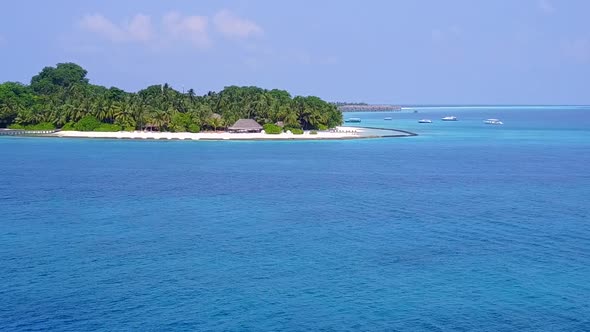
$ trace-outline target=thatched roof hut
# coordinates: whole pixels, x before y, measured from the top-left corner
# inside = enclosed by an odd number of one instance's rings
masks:
[[[247,133],[253,132],[258,133],[264,128],[254,120],[252,119],[239,119],[236,123],[228,128],[229,133],[230,132]]]
[[[216,113],[212,113],[209,118],[214,119],[221,119],[222,117],[221,115]]]

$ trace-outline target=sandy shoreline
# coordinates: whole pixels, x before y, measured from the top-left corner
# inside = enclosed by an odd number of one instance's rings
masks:
[[[45,135],[51,137],[74,138],[92,138],[115,139],[135,139],[139,140],[143,139],[164,140],[313,140],[336,139],[354,139],[365,138],[394,137],[415,136],[415,134],[403,131],[384,129],[367,128],[357,127],[337,127],[332,131],[318,131],[317,134],[311,134],[308,130],[301,135],[297,135],[284,133],[274,135],[262,133],[239,133],[217,132],[194,133],[152,132],[139,131],[129,132],[122,131],[118,132],[92,132],[70,131],[62,131],[47,135]]]

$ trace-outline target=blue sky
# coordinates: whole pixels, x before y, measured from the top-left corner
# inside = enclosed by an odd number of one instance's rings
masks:
[[[170,0],[166,1],[128,0],[77,1],[63,0],[42,1],[22,0],[3,2],[0,14],[0,81],[27,81],[45,66],[63,62],[76,62],[88,70],[91,82],[135,91],[149,85],[167,82],[179,90],[193,88],[200,94],[235,84],[287,89],[294,94],[315,95],[331,101],[363,101],[372,103],[439,104],[590,104],[590,0],[478,0],[338,1],[334,0],[226,1]]]

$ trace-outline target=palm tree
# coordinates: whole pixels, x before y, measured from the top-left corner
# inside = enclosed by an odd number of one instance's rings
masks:
[[[187,94],[191,103],[194,103],[195,92],[191,87],[187,92]]]
[[[133,104],[125,102],[122,106],[114,110],[114,118],[116,123],[124,127],[134,126],[134,128],[136,124],[133,118]]]
[[[93,114],[98,120],[105,123],[108,117],[108,109],[104,102],[102,100],[98,100],[93,102],[91,107],[92,111],[91,114]]]
[[[154,108],[148,114],[148,118],[151,124],[157,127],[161,130],[164,130],[168,128],[170,120],[169,114],[163,110]]]
[[[117,113],[122,109],[121,102],[114,101],[116,102],[110,102],[106,107],[105,116],[108,123],[114,123],[115,115]]]
[[[133,112],[136,124],[138,128],[138,129],[143,130],[145,123],[146,125],[147,119],[147,115],[149,111],[149,106],[145,105],[139,101],[133,104]]]
[[[50,114],[50,120],[57,128],[61,127],[67,123],[68,121],[67,104],[65,104],[58,107],[57,107],[52,110]]]
[[[224,126],[224,122],[223,118],[219,117],[210,117],[207,122],[208,122],[208,125],[213,128],[214,131],[217,131],[217,128]]]

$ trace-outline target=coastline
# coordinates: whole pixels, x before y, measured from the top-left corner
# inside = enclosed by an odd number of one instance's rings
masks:
[[[318,131],[316,135],[307,131],[300,135],[296,135],[287,133],[276,134],[254,133],[202,132],[204,133],[172,132],[153,132],[139,131],[127,132],[123,131],[117,132],[93,132],[71,131],[61,131],[54,133],[41,136],[44,137],[71,138],[121,139],[144,140],[184,140],[201,141],[248,140],[332,140],[353,139],[418,136],[411,132],[400,130],[376,128],[354,127],[337,127],[331,131]]]

